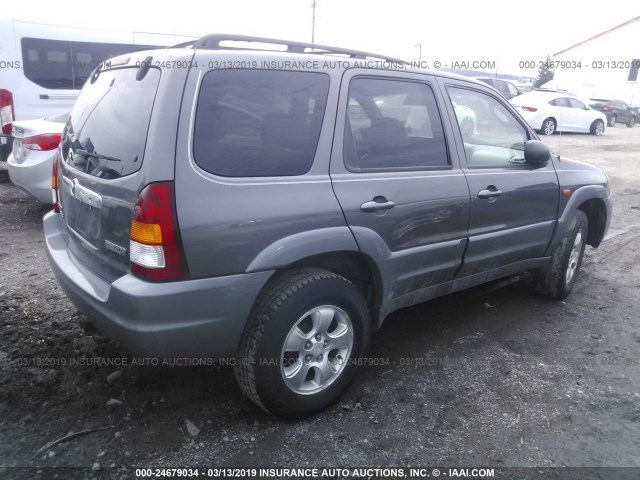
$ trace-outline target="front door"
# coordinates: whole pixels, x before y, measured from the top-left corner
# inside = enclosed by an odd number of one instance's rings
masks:
[[[534,137],[522,120],[515,115],[507,103],[491,92],[473,88],[465,83],[442,79],[442,85],[456,107],[451,109],[460,123],[470,116],[474,122],[474,129],[462,128],[455,131],[464,151],[463,170],[469,184],[470,198],[469,244],[465,253],[463,266],[457,274],[457,278],[505,266],[520,261],[543,256],[555,227],[559,198],[559,188],[556,173],[551,162],[543,166],[534,166],[524,162],[524,143]]]

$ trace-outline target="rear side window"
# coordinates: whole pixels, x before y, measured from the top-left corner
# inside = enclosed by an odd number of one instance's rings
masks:
[[[63,158],[71,166],[93,176],[110,179],[117,178],[136,172],[141,167],[151,115],[160,77],[160,70],[152,67],[142,80],[136,80],[136,67],[102,71],[94,83],[87,83],[76,101],[67,125],[63,145]]]
[[[450,167],[442,123],[433,92],[427,84],[386,79],[356,78],[350,83],[346,123],[345,128],[344,153],[345,165],[350,171],[359,172],[424,169]]]
[[[330,77],[322,73],[282,71],[250,70],[215,70],[207,73],[203,79],[198,99],[193,144],[194,159],[198,166],[207,172],[226,177],[284,176],[301,175],[309,171],[314,160],[327,100]]]
[[[92,42],[78,42],[32,38],[23,38],[21,42],[24,68],[24,73],[27,79],[44,88],[51,89],[80,89],[95,67],[101,62],[116,56],[138,50],[154,47],[139,45],[98,43]]]

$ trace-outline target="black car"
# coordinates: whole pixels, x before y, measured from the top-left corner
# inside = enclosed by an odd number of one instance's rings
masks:
[[[627,127],[633,127],[636,123],[638,112],[630,108],[626,102],[619,100],[595,99],[591,99],[590,107],[602,112],[606,115],[609,127],[613,127],[617,123],[623,123],[627,125]]]

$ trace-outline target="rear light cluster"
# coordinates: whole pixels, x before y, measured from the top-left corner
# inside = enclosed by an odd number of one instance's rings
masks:
[[[15,138],[14,143],[13,154],[16,161],[24,161],[32,150],[39,151],[48,151],[57,148],[60,142],[61,137],[61,133],[57,133],[53,134],[46,134],[23,138]]]
[[[611,109],[609,105],[605,105],[603,108],[603,111],[609,111]]]
[[[157,281],[169,281],[183,279],[187,276],[175,211],[175,197],[173,181],[148,184],[141,192],[137,200],[133,213],[130,238],[130,260],[132,273],[148,280]]]
[[[525,111],[530,112],[536,112],[538,109],[534,107],[522,106],[520,108]]]
[[[11,134],[12,124],[15,118],[15,114],[13,102],[13,97],[11,92],[5,89],[0,89],[0,125],[2,130],[2,134],[9,135]]]
[[[56,213],[60,213],[61,211],[59,199],[59,186],[58,182],[59,162],[59,150],[54,157],[52,171],[52,181],[51,179],[52,194],[53,208]]]

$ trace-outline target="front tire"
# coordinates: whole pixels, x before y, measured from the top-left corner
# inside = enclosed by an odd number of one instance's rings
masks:
[[[555,299],[564,299],[570,294],[574,286],[581,267],[588,233],[588,220],[586,215],[582,210],[577,210],[560,242],[554,251],[551,264],[547,270],[538,274],[536,289],[540,293]]]
[[[346,389],[355,375],[357,360],[367,351],[370,335],[369,309],[361,293],[355,285],[344,277],[322,269],[309,268],[286,273],[271,281],[256,303],[241,339],[238,358],[234,368],[237,381],[244,392],[253,402],[271,414],[290,419],[303,418],[324,408],[336,400]]]
[[[592,124],[590,128],[590,134],[598,136],[603,134],[605,126],[604,127],[604,122],[601,120],[597,120],[592,123]]]

